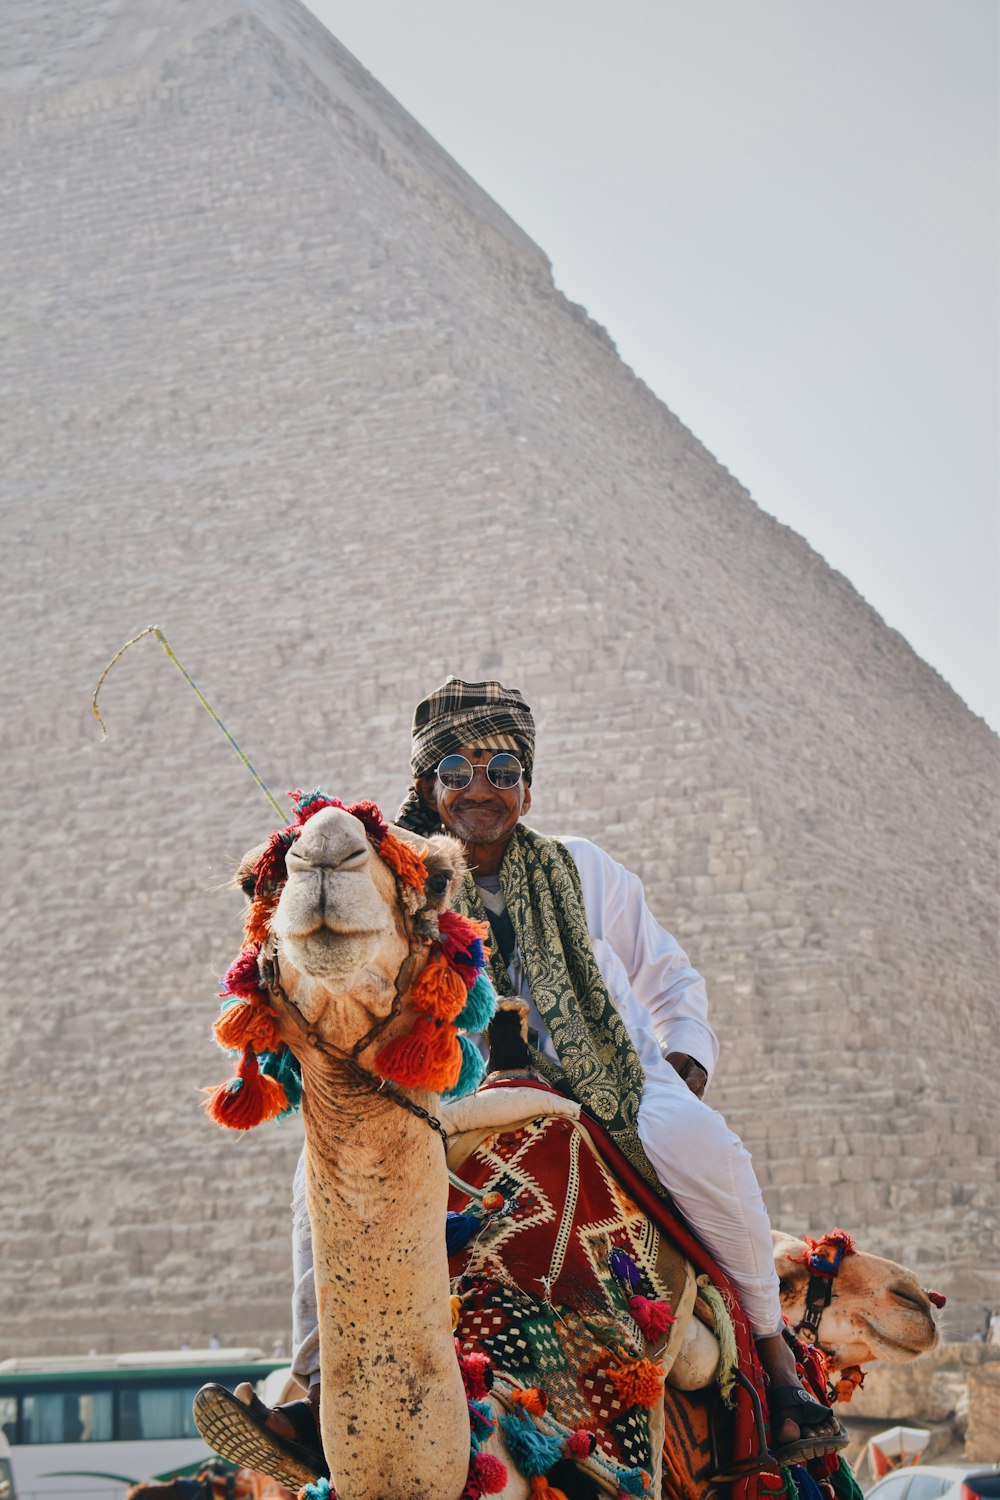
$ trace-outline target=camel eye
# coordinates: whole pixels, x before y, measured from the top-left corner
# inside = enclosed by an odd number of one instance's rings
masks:
[[[439,896],[443,894],[448,886],[450,877],[447,873],[441,872],[437,872],[429,875],[426,884],[426,889],[432,896]]]
[[[240,882],[242,891],[248,899],[253,899],[256,886],[256,876],[252,874]]]

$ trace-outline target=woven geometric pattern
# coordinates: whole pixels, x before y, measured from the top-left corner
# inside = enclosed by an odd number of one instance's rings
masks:
[[[503,1195],[504,1209],[483,1217],[483,1228],[449,1262],[462,1302],[457,1334],[464,1349],[486,1352],[498,1372],[520,1387],[540,1387],[547,1399],[546,1417],[568,1431],[586,1427],[597,1436],[597,1458],[614,1467],[651,1469],[648,1411],[638,1406],[624,1408],[606,1371],[643,1357],[647,1347],[627,1308],[633,1287],[624,1285],[610,1264],[612,1250],[624,1251],[638,1273],[640,1294],[672,1302],[683,1284],[683,1260],[660,1240],[659,1232],[614,1179],[583,1127],[570,1119],[546,1117],[484,1139],[464,1162],[458,1175],[464,1187],[452,1186],[448,1208],[464,1213],[486,1192]]]

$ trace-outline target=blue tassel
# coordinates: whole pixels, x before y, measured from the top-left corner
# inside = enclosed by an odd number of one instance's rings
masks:
[[[482,1227],[482,1219],[478,1216],[467,1214],[461,1214],[449,1211],[447,1215],[446,1228],[446,1252],[450,1256],[461,1250]]]
[[[559,1436],[542,1433],[526,1415],[511,1413],[500,1418],[500,1425],[504,1434],[508,1456],[522,1475],[529,1479],[546,1473],[561,1459],[563,1443]]]
[[[470,1428],[470,1434],[477,1444],[483,1442],[495,1432],[497,1427],[497,1421],[488,1402],[484,1400],[470,1400],[468,1401]]]
[[[619,1470],[616,1475],[616,1481],[623,1492],[627,1494],[641,1496],[646,1494],[643,1471],[639,1467],[628,1470]]]
[[[485,1063],[477,1046],[467,1036],[459,1035],[458,1040],[462,1055],[462,1062],[459,1077],[454,1087],[442,1096],[446,1101],[463,1097],[477,1089],[485,1074]]]
[[[467,996],[465,1005],[455,1021],[456,1027],[467,1032],[484,1032],[495,1014],[497,1000],[494,988],[485,971],[480,973]]]
[[[332,1489],[328,1479],[319,1479],[314,1483],[308,1484],[298,1492],[300,1500],[336,1500],[335,1493]]]

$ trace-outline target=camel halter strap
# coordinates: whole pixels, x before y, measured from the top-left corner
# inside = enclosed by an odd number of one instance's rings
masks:
[[[323,1039],[308,1023],[296,1003],[290,999],[281,982],[278,953],[270,940],[262,949],[259,959],[260,976],[272,999],[281,1003],[301,1033],[306,1045],[339,1063],[368,1095],[383,1094],[399,1106],[423,1121],[436,1132],[447,1150],[448,1138],[440,1119],[410,1098],[389,1079],[379,1078],[359,1063],[358,1058],[399,1014],[403,1001],[413,982],[413,973],[419,952],[411,947],[399,967],[394,984],[394,998],[388,1014],[378,1021],[348,1050],[339,1048]],[[401,901],[404,928],[408,942],[414,941],[412,923]]]
[[[806,1238],[805,1243],[808,1248],[801,1258],[809,1273],[805,1311],[802,1319],[794,1328],[794,1335],[804,1343],[819,1346],[819,1327],[822,1317],[832,1300],[834,1281],[845,1256],[856,1253],[852,1238],[843,1230],[835,1229],[818,1241]]]

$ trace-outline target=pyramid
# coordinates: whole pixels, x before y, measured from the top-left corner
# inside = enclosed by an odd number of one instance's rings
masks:
[[[8,161],[3,298],[8,334],[3,524],[5,852],[10,920],[0,989],[3,1035],[0,1356],[275,1339],[289,1334],[289,1185],[302,1134],[293,1119],[236,1139],[208,1124],[198,1091],[228,1074],[211,1037],[216,981],[239,946],[240,903],[226,884],[237,857],[274,826],[269,807],[154,641],[134,646],[102,689],[109,739],[102,744],[88,704],[98,673],[120,643],[155,621],[268,783],[396,803],[405,788],[412,704],[450,672],[517,684],[537,712],[534,826],[591,837],[643,877],[651,905],[707,977],[723,1059],[710,1096],[750,1146],[774,1223],[801,1234],[840,1225],[949,1293],[951,1336],[968,1335],[1000,1295],[996,962],[997,738],[802,538],[770,517],[619,359],[609,335],[555,289],[547,257],[295,0],[10,0],[1,20],[0,128]]]

